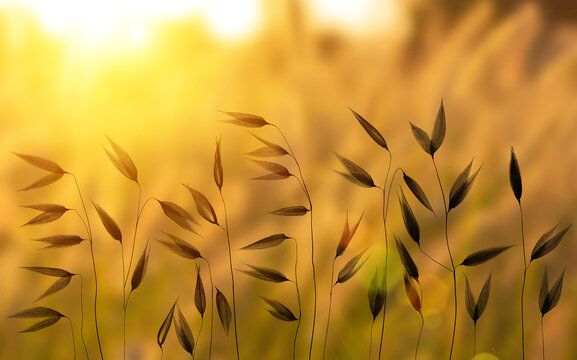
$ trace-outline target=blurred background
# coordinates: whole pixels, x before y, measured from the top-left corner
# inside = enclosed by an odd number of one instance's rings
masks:
[[[379,191],[357,187],[331,171],[343,169],[332,152],[337,152],[364,167],[382,185],[389,158],[365,133],[347,108],[359,112],[379,129],[389,144],[394,168],[401,167],[421,184],[437,213],[436,217],[409,198],[421,226],[423,248],[444,264],[448,264],[443,232],[442,203],[432,164],[410,133],[409,121],[430,132],[442,98],[447,118],[447,138],[436,156],[446,193],[459,172],[474,158],[474,167],[484,165],[468,198],[450,215],[449,236],[456,262],[477,249],[512,244],[517,246],[483,266],[458,270],[459,307],[455,359],[471,358],[473,327],[464,307],[464,275],[468,276],[476,295],[490,272],[493,280],[489,304],[477,327],[477,359],[520,359],[520,295],[522,263],[518,206],[509,186],[508,165],[511,145],[519,158],[524,185],[523,202],[528,252],[542,233],[557,223],[567,224],[576,222],[577,126],[577,7],[572,1],[329,0],[141,1],[1,0],[0,5],[0,269],[2,275],[0,305],[0,359],[72,359],[69,329],[63,321],[38,333],[18,334],[29,322],[4,317],[31,306],[49,306],[71,317],[77,334],[76,352],[82,357],[78,278],[62,291],[33,304],[53,279],[22,270],[19,266],[53,266],[84,274],[85,337],[92,358],[98,357],[91,306],[93,288],[87,243],[69,248],[40,251],[33,239],[56,234],[83,234],[82,224],[71,211],[51,224],[20,227],[38,213],[19,205],[52,203],[82,209],[71,177],[41,189],[17,192],[46,173],[13,156],[12,151],[47,157],[76,175],[85,199],[97,202],[119,223],[128,245],[132,242],[139,189],[112,166],[104,151],[109,136],[127,150],[138,168],[143,200],[152,197],[172,201],[196,214],[193,200],[181,182],[205,193],[221,219],[224,211],[212,173],[216,137],[222,138],[224,189],[234,250],[273,233],[283,232],[299,241],[300,279],[303,295],[303,322],[297,344],[297,358],[306,358],[311,327],[312,303],[308,218],[275,218],[267,212],[286,206],[307,204],[295,179],[265,182],[250,180],[265,173],[243,154],[262,146],[246,129],[220,122],[228,118],[219,110],[259,114],[282,129],[300,161],[315,207],[315,242],[319,307],[313,356],[320,359],[326,322],[331,263],[349,210],[351,221],[365,215],[349,249],[336,261],[337,272],[352,256],[372,244],[371,257],[356,277],[335,287],[327,351],[328,359],[360,359],[369,356],[371,320],[366,291],[376,268],[382,268],[383,234]],[[213,265],[215,284],[231,299],[225,238],[218,228],[199,219],[199,238],[183,231],[163,215],[157,203],[151,201],[144,211],[136,242],[137,257],[151,239],[150,265],[142,284],[131,297],[127,320],[127,354],[130,359],[159,359],[156,333],[175,299],[180,296],[181,307],[196,334],[201,321],[192,302],[196,272],[193,261],[177,257],[153,240],[167,231],[189,239]],[[576,359],[577,349],[570,340],[577,332],[577,313],[571,310],[577,296],[575,235],[572,230],[556,251],[530,266],[526,296],[526,349],[529,359],[541,357],[538,291],[545,264],[554,278],[567,268],[560,305],[545,317],[546,351],[550,359]],[[290,359],[295,324],[281,322],[267,314],[261,295],[280,300],[296,312],[294,285],[265,283],[237,272],[237,300],[241,357],[249,359]],[[440,359],[448,355],[452,320],[451,279],[445,271],[419,254],[404,229],[395,193],[400,183],[396,177],[390,205],[389,231],[402,238],[420,268],[425,322],[419,359]],[[105,358],[120,358],[122,351],[121,261],[119,244],[105,232],[94,209],[90,207],[100,291],[98,314]],[[383,348],[384,359],[412,358],[421,320],[405,298],[397,252],[391,247],[389,298]],[[233,251],[235,268],[244,269],[244,263],[277,268],[292,279],[293,244],[288,242],[278,248],[256,252]],[[213,359],[229,359],[234,357],[232,332],[228,338],[215,318]],[[187,358],[172,330],[164,346],[166,359]],[[250,131],[280,145],[284,141],[273,128],[266,127]],[[197,358],[207,358],[207,318],[198,343]],[[379,326],[374,326],[373,358],[378,348]],[[295,172],[294,165],[285,158],[278,160]]]

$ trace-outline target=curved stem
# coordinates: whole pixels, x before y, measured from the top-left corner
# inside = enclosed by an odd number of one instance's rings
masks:
[[[369,348],[368,359],[370,360],[371,358],[372,346],[373,338],[373,334],[374,322],[375,324],[374,318],[371,324],[370,331],[370,339]]]
[[[334,285],[333,282],[334,272],[334,268],[336,257],[335,257],[332,262],[330,281],[329,305],[328,310],[328,314],[326,327],[324,343],[323,348],[323,355],[322,359],[325,359],[327,341],[328,337],[330,321],[330,317],[331,313],[333,292]]]
[[[544,316],[542,314],[541,319],[541,329],[542,347],[542,359],[545,360],[545,346],[544,331],[543,318]]]
[[[298,260],[299,254],[298,247],[298,243],[296,239],[293,239],[295,244],[295,263],[294,272],[295,282],[294,280],[295,285],[298,304],[298,317],[297,324],[294,336],[293,345],[293,360],[297,359],[296,358],[296,347],[298,334],[301,323],[302,313],[301,295],[300,292],[298,280]]]
[[[310,226],[311,262],[313,286],[313,302],[314,304],[312,326],[308,359],[310,360],[312,356],[312,351],[316,324],[317,306],[317,295],[316,272],[314,258],[315,258],[313,222],[313,207],[311,197],[304,179],[300,165],[290,144],[285,136],[279,127],[273,124],[271,124],[279,133],[285,142],[292,157],[299,173],[301,186],[309,204],[310,216]]]
[[[476,353],[476,334],[477,324],[475,320],[474,324],[473,345],[473,358],[475,357]]]
[[[394,179],[398,171],[403,169],[397,168],[394,172],[389,183],[388,193],[384,190],[386,187],[390,172],[392,161],[392,154],[387,150],[389,156],[389,160],[386,174],[384,184],[382,190],[383,194],[382,207],[382,217],[384,229],[385,245],[385,264],[383,284],[384,290],[383,316],[382,321],[379,348],[379,354],[378,358],[381,359],[382,348],[383,342],[385,323],[386,316],[387,298],[387,284],[388,262],[389,251],[388,242],[388,235],[386,222],[388,214],[388,207],[390,199],[390,195]]]
[[[424,318],[421,312],[420,311],[421,323],[420,328],[417,340],[415,352],[415,360],[417,360],[418,351],[423,330],[424,326]]]
[[[447,203],[444,192],[437,166],[435,161],[434,156],[431,156],[437,178],[441,192],[443,200],[445,220],[444,223],[445,237],[446,245],[450,260],[451,264],[453,283],[454,305],[454,313],[452,334],[450,351],[449,356],[449,360],[451,360],[453,352],[455,337],[456,330],[457,310],[457,294],[456,281],[455,266],[453,258],[450,247],[448,236],[448,217],[449,211],[447,208]]]
[[[73,173],[69,173],[74,180],[78,193],[86,219],[85,223],[88,233],[90,247],[90,251],[93,270],[94,279],[95,283],[94,300],[94,315],[95,327],[100,356],[102,360],[104,359],[103,356],[102,347],[99,332],[97,309],[98,287],[98,281],[93,245],[93,239],[90,222],[88,217],[87,210],[85,204],[77,179]]]
[[[81,274],[76,274],[79,276],[80,280],[80,297],[81,317],[81,323],[80,332],[81,338],[86,356],[87,360],[89,357],[87,346],[85,341],[83,332],[84,324],[84,315],[83,294],[83,278]]]
[[[524,330],[524,296],[528,266],[527,267],[526,252],[524,230],[524,225],[523,212],[520,199],[518,202],[520,214],[521,235],[523,256],[524,267],[523,268],[523,277],[521,293],[521,325],[522,347],[522,359],[525,359],[525,353]]]
[[[445,269],[449,271],[453,271],[450,268],[444,265],[436,260],[422,249],[421,245],[419,243],[419,249],[423,255],[424,255],[430,259],[432,261]]]
[[[210,333],[209,354],[208,358],[211,359],[212,346],[213,338],[213,334],[214,312],[214,287],[213,283],[212,272],[210,266],[210,264],[206,258],[202,258],[206,261],[208,269],[210,281],[211,289],[211,316]]]
[[[76,359],[76,344],[74,332],[73,325],[71,320],[69,317],[63,316],[66,317],[69,322],[71,332],[72,336],[73,352],[73,358]]]
[[[226,204],[222,193],[222,189],[219,189],[219,193],[221,198],[224,210],[225,226],[224,230],[226,234],[228,249],[230,274],[232,286],[233,317],[234,325],[235,339],[236,351],[237,359],[240,359],[239,346],[238,339],[237,316],[236,306],[235,285],[234,274],[232,262],[231,244],[229,230],[227,210]]]
[[[162,347],[160,347],[161,349],[161,360],[162,360],[164,355],[164,351]]]
[[[133,260],[134,253],[137,234],[137,231],[141,213],[142,213],[140,206],[141,199],[142,189],[139,183],[137,183],[139,192],[138,194],[137,207],[137,215],[136,219],[134,232],[133,237],[131,253],[128,267],[127,272],[128,273],[123,274],[124,279],[123,283],[123,287],[125,288],[127,283],[132,264]],[[123,266],[124,264],[124,259],[123,261]]]
[[[198,340],[200,339],[200,335],[203,327],[204,320],[204,316],[202,314],[201,316],[201,323],[198,331],[197,340],[197,346],[194,347],[193,352],[193,357],[198,347]]]

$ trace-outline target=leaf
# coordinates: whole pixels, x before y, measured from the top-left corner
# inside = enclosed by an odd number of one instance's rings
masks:
[[[573,225],[569,225],[563,229],[553,235],[552,234],[555,229],[556,229],[557,225],[556,226],[543,235],[541,237],[536,244],[533,249],[531,255],[531,261],[546,255],[552,251],[557,247],[564,236],[571,227]]]
[[[232,112],[222,112],[234,118],[234,120],[225,121],[240,126],[253,128],[254,127],[261,127],[270,124],[260,116],[246,113]]]
[[[563,272],[557,280],[553,285],[550,291],[548,289],[546,295],[543,301],[541,303],[541,293],[540,296],[540,309],[543,316],[554,308],[558,303],[561,295],[565,270]],[[542,283],[542,289],[544,285],[547,288],[547,279],[546,281],[547,274],[547,270],[544,274],[544,279]]]
[[[279,245],[283,243],[287,239],[291,238],[282,233],[274,234],[257,241],[242,248],[242,250],[253,250],[264,249],[274,247]]]
[[[417,141],[422,148],[429,154],[432,155],[431,150],[431,141],[429,138],[428,134],[423,130],[412,123],[410,123],[411,128],[414,136]]]
[[[100,218],[100,219],[108,233],[110,234],[112,238],[122,243],[122,234],[120,229],[116,223],[108,213],[104,210],[96,203],[92,202]]]
[[[458,177],[451,188],[449,200],[449,211],[459,205],[464,199],[470,190],[475,179],[482,166],[472,175],[469,177],[470,168],[472,163],[472,160],[469,165]]]
[[[275,210],[270,212],[272,214],[282,216],[303,216],[310,210],[303,206],[289,206],[291,207],[287,207]]]
[[[113,154],[106,149],[104,149],[107,155],[115,167],[124,175],[129,179],[137,183],[138,183],[138,174],[137,169],[134,163],[126,151],[122,148],[110,138],[107,135],[107,138],[115,154]]]
[[[351,278],[357,273],[367,260],[368,258],[364,260],[361,264],[358,264],[361,258],[366,250],[365,250],[360,253],[347,262],[343,268],[339,271],[338,275],[337,280],[335,284],[339,283],[343,283],[347,281]]]
[[[8,316],[10,318],[28,318],[51,317],[60,317],[64,316],[64,315],[53,309],[45,307],[33,307]]]
[[[196,220],[192,216],[187,210],[176,204],[172,202],[166,201],[162,201],[157,199],[165,215],[182,228],[191,232],[196,233],[196,232],[190,223],[194,223],[197,224]]]
[[[348,217],[348,211],[345,226],[341,238],[337,247],[336,254],[335,258],[343,254],[348,246],[354,235],[363,217],[364,212],[360,217],[356,224],[351,228],[349,228]]]
[[[231,320],[232,315],[230,306],[225,296],[221,293],[219,289],[215,287],[217,291],[216,297],[216,301],[217,309],[221,323],[228,336]]]
[[[383,284],[379,280],[378,271],[375,271],[375,274],[373,278],[369,287],[368,292],[369,305],[373,318],[373,323],[378,315],[384,306],[385,294]]]
[[[466,306],[468,314],[474,322],[476,322],[475,313],[476,302],[475,302],[470,286],[468,278],[465,276],[466,283],[465,292]]]
[[[76,235],[55,235],[47,237],[38,239],[34,239],[34,241],[38,241],[47,243],[49,245],[41,249],[54,248],[72,246],[81,243],[84,239]]]
[[[67,172],[62,169],[58,164],[50,160],[36,156],[18,153],[14,153],[14,154],[32,165],[47,171],[57,174],[66,174]]]
[[[416,281],[418,282],[419,275],[417,267],[405,246],[398,238],[395,234],[395,240],[398,252],[403,265],[408,275]]]
[[[265,157],[269,157],[282,156],[289,154],[287,150],[280,146],[276,144],[259,137],[253,133],[251,133],[254,137],[267,146],[248,153],[248,155]]]
[[[201,317],[203,317],[206,307],[206,297],[204,287],[200,273],[200,269],[197,264],[196,269],[197,267],[197,277],[196,281],[194,299],[195,305],[197,309],[201,315]]]
[[[514,245],[509,246],[495,247],[482,250],[474,252],[469,255],[464,259],[460,265],[471,266],[475,266],[483,263],[492,259],[513,246]]]
[[[67,287],[71,280],[71,277],[62,277],[54,282],[44,293],[35,300],[34,299],[35,302],[47,296],[55,293]]]
[[[157,337],[157,342],[160,348],[162,349],[162,345],[163,345],[165,341],[169,331],[172,324],[173,316],[176,303],[176,301],[171,308],[169,312],[165,318],[158,332]]]
[[[195,342],[190,327],[180,309],[178,305],[176,305],[176,312],[177,314],[174,320],[175,326],[175,330],[180,344],[185,351],[192,355],[194,350]]]
[[[20,268],[39,273],[44,275],[56,277],[70,277],[76,275],[74,274],[62,269],[49,267],[22,267]]]
[[[284,282],[289,280],[285,275],[278,271],[273,269],[268,268],[249,265],[247,264],[252,270],[238,270],[246,274],[254,277],[258,279],[272,282],[279,283]]]
[[[261,298],[274,309],[267,309],[271,315],[283,321],[287,321],[288,322],[297,320],[296,316],[294,315],[292,311],[280,302],[275,300],[269,299],[265,297]]]
[[[144,249],[138,262],[134,270],[131,280],[131,288],[132,286],[131,292],[135,290],[141,283],[143,279],[146,272],[148,262],[149,254],[148,243],[145,249]]]
[[[338,171],[336,172],[342,175],[349,180],[358,185],[371,188],[376,186],[370,174],[361,167],[348,159],[343,157],[336,153],[334,153],[347,170],[349,173],[350,177]]]
[[[28,190],[40,188],[51,184],[61,179],[62,178],[64,173],[51,173],[39,179],[33,183],[24,188],[23,188],[18,191],[26,191]]]
[[[421,302],[418,294],[412,283],[412,282],[409,276],[405,272],[404,278],[404,282],[406,294],[408,299],[412,306],[417,312],[421,313]]]
[[[522,194],[522,181],[520,171],[519,164],[514,151],[513,147],[511,147],[511,153],[509,170],[510,184],[516,198],[520,202]]]
[[[475,322],[481,317],[487,305],[490,291],[491,279],[491,275],[489,275],[489,276],[485,282],[483,287],[480,293],[476,303],[475,310],[476,319],[474,319]]]
[[[439,148],[442,144],[445,136],[446,127],[444,106],[443,101],[442,99],[436,118],[431,138],[430,146],[431,150],[431,155],[433,155]]]
[[[288,178],[292,175],[287,168],[277,163],[267,161],[255,160],[251,160],[256,164],[269,171],[270,171],[270,174],[265,175],[253,178],[255,180],[280,180]]]
[[[548,271],[546,266],[543,276],[539,293],[539,307],[542,314],[543,314],[543,311],[545,304],[546,299],[549,292],[548,283]]]
[[[37,205],[31,205],[21,206],[23,207],[37,210],[42,211],[42,213],[33,218],[26,223],[21,226],[45,224],[46,223],[52,222],[58,219],[65,213],[71,210],[61,205],[53,204],[39,204]]]
[[[196,259],[202,257],[198,249],[189,243],[182,239],[172,234],[164,232],[170,239],[169,240],[159,239],[155,239],[158,241],[176,254],[185,258],[192,259]]]
[[[20,333],[33,332],[49,327],[59,321],[62,316],[53,316],[41,321],[36,323],[30,327],[24,330],[20,331]]]
[[[416,242],[420,247],[420,228],[417,220],[404,195],[403,191],[401,189],[401,193],[402,194],[398,195],[399,202],[401,209],[403,220],[406,229],[412,240]]]
[[[216,144],[214,166],[213,170],[215,182],[220,191],[221,190],[223,185],[223,169],[220,151],[220,139],[217,139]]]
[[[405,183],[410,190],[420,203],[436,215],[433,210],[429,201],[426,195],[418,183],[414,179],[409,176],[403,171],[403,178]]]
[[[353,110],[349,108],[349,109],[353,114],[360,124],[372,139],[380,146],[387,150],[388,150],[387,144],[384,138],[378,130],[371,124],[359,114]]]
[[[184,185],[189,191],[193,197],[197,208],[198,213],[206,220],[212,224],[219,225],[215,212],[212,206],[206,197],[200,192],[196,190],[191,188],[187,185]]]

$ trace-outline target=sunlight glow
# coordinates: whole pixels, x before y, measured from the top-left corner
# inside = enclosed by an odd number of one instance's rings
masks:
[[[320,22],[345,28],[350,31],[358,32],[374,30],[376,28],[390,28],[396,26],[399,19],[399,13],[398,0],[313,0],[312,4],[314,12]]]

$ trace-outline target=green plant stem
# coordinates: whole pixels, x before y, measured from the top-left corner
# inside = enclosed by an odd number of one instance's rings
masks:
[[[450,247],[448,235],[448,217],[449,211],[447,208],[447,202],[438,170],[434,157],[435,156],[431,156],[437,178],[441,192],[443,200],[445,220],[444,223],[445,238],[446,244],[447,249],[451,264],[451,269],[453,281],[454,308],[453,325],[450,351],[449,356],[449,360],[451,360],[453,352],[455,337],[456,330],[457,310],[457,294],[456,281],[455,266],[453,258]]]
[[[86,356],[87,360],[89,357],[87,346],[85,341],[83,332],[84,324],[84,315],[83,294],[83,278],[81,274],[75,274],[79,276],[80,280],[80,297],[81,317],[81,323],[80,332],[81,338]]]
[[[375,324],[374,318],[371,324],[370,331],[370,341],[369,346],[368,359],[370,360],[371,358],[372,346],[373,338],[373,334],[374,322]]]
[[[222,201],[224,212],[225,224],[225,228],[220,227],[225,231],[227,240],[229,260],[229,267],[232,286],[233,313],[234,329],[235,335],[236,355],[237,359],[240,359],[237,323],[236,298],[235,293],[235,283],[233,267],[232,262],[232,257],[230,235],[229,230],[227,209],[223,194],[221,188],[219,188],[219,193]]]
[[[93,243],[93,239],[90,222],[85,204],[77,179],[73,173],[68,173],[73,177],[84,212],[86,220],[85,223],[88,234],[89,239],[91,259],[95,284],[94,299],[94,315],[95,327],[96,333],[100,356],[102,360],[104,359],[103,354],[99,331],[97,311],[98,285],[98,280],[94,254]]]
[[[76,344],[74,332],[73,326],[72,322],[70,318],[66,316],[63,317],[66,317],[69,323],[72,337],[73,351],[73,359],[76,359]]]
[[[542,347],[542,359],[545,360],[545,345],[544,332],[544,328],[543,319],[544,315],[542,315],[541,318],[541,329]]]
[[[325,359],[326,352],[326,348],[328,336],[329,331],[330,319],[332,304],[333,290],[334,286],[333,282],[334,272],[334,268],[336,257],[335,257],[332,262],[331,270],[330,283],[329,301],[328,314],[326,328],[324,341],[323,350],[323,355],[322,359]]]
[[[474,324],[474,328],[473,341],[473,358],[475,357],[476,353],[476,334],[477,324],[475,320]]]
[[[211,314],[210,335],[209,350],[209,354],[208,358],[211,359],[212,348],[213,336],[214,311],[214,288],[212,274],[209,261],[205,258],[202,258],[206,261],[208,270],[211,288]]]
[[[311,262],[313,286],[313,316],[308,359],[310,360],[312,356],[313,343],[316,324],[317,306],[317,295],[316,272],[314,258],[315,258],[314,245],[313,211],[313,207],[312,200],[303,176],[301,167],[289,142],[279,127],[273,124],[270,124],[275,128],[276,128],[286,144],[298,170],[300,178],[299,182],[308,201],[309,205],[310,218]]]
[[[384,291],[383,314],[381,329],[378,358],[381,359],[383,341],[386,315],[387,299],[388,295],[387,286],[388,260],[389,256],[388,235],[386,222],[388,215],[388,209],[393,181],[398,171],[403,171],[399,168],[395,169],[390,181],[389,184],[388,192],[385,191],[390,173],[392,161],[392,154],[387,150],[389,156],[389,160],[383,188],[381,189],[383,193],[382,208],[382,217],[384,230],[385,244],[385,265],[383,283]]]
[[[521,294],[521,325],[522,347],[522,359],[525,359],[525,353],[524,330],[524,296],[528,266],[527,267],[526,252],[525,240],[524,231],[524,223],[523,212],[520,199],[518,202],[520,214],[521,236],[522,243],[523,259],[524,266],[523,269],[523,276]]]
[[[293,238],[295,245],[295,263],[294,272],[295,282],[294,280],[295,285],[298,304],[298,318],[293,343],[293,360],[297,359],[296,358],[296,348],[299,329],[301,324],[302,310],[301,297],[298,280],[298,256],[299,258],[298,244],[297,240]]]

